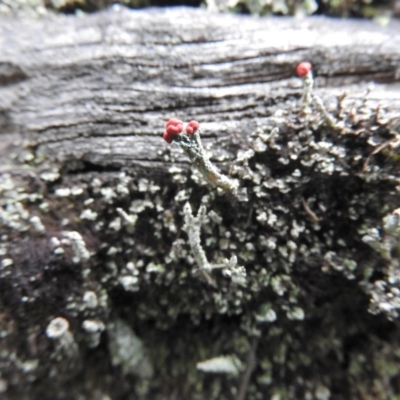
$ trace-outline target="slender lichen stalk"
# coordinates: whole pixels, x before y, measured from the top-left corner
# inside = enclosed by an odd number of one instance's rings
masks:
[[[296,69],[296,73],[299,77],[303,78],[303,87],[302,106],[302,110],[307,113],[310,112],[310,108],[312,89],[313,89],[314,81],[312,71],[312,67],[311,63],[307,62],[302,62],[297,65]]]
[[[232,256],[229,260],[225,258],[221,264],[211,264],[208,260],[204,250],[201,244],[200,230],[206,219],[206,209],[204,205],[200,206],[197,216],[193,215],[192,210],[188,202],[186,203],[183,210],[184,214],[184,224],[183,229],[187,232],[192,253],[198,267],[197,271],[205,278],[208,283],[215,287],[217,286],[210,274],[213,270],[222,269],[223,276],[231,279],[234,284],[244,284],[246,275],[245,269],[241,266],[237,266],[237,256]]]
[[[200,238],[200,229],[205,220],[206,214],[206,208],[202,205],[199,209],[198,213],[196,217],[192,214],[192,211],[189,203],[186,203],[184,207],[184,223],[183,229],[187,232],[192,253],[197,264],[200,269],[209,271],[211,268],[210,264],[207,259],[205,252],[201,245]]]
[[[200,135],[201,131],[198,121],[190,121],[186,127],[186,132],[183,131],[183,122],[175,119],[170,119],[166,125],[166,129],[163,135],[164,140],[170,143],[174,141],[179,144],[183,150],[208,183],[223,190],[223,191],[236,193],[239,186],[237,180],[231,179],[221,173],[210,161],[202,145]]]
[[[296,69],[296,73],[299,77],[303,79],[302,111],[306,114],[309,114],[311,111],[311,106],[315,105],[317,109],[325,120],[328,126],[334,129],[343,129],[343,124],[338,123],[336,119],[332,116],[326,108],[321,98],[317,95],[312,93],[314,82],[311,63],[307,62],[302,62],[297,65]]]
[[[189,136],[180,135],[177,141],[193,163],[206,180],[209,183],[226,191],[236,191],[238,187],[237,181],[229,178],[218,171],[216,167],[211,162],[207,156],[201,142],[200,135],[200,130]]]

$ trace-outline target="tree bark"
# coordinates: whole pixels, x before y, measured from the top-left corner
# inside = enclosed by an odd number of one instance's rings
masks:
[[[400,268],[400,21],[393,21],[385,29],[368,21],[352,20],[265,18],[215,14],[193,9],[152,9],[135,12],[116,7],[98,14],[32,20],[0,19],[0,237],[0,392],[4,399],[361,399],[392,398],[399,393],[399,325],[400,293],[397,287]],[[176,144],[162,141],[164,122],[171,117],[201,122],[203,144],[219,169],[240,183],[237,194],[224,193],[209,185]],[[196,215],[200,204],[208,209],[201,226],[202,245],[212,266],[235,256],[246,271],[246,280],[235,279],[236,269],[199,271],[184,227],[184,205],[188,201]],[[304,60],[312,62],[315,83],[311,106],[302,110],[303,80],[295,76],[295,65]]]

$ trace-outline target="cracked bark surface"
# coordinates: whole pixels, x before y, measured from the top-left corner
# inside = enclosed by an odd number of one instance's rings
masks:
[[[0,192],[1,208],[0,333],[0,388],[2,399],[239,399],[298,399],[372,399],[398,395],[399,379],[396,366],[399,358],[396,285],[400,238],[395,231],[386,231],[382,219],[400,207],[399,127],[400,115],[400,23],[394,19],[386,29],[367,21],[352,20],[265,18],[211,14],[203,10],[179,9],[111,10],[81,17],[55,17],[39,20],[0,18]],[[210,149],[211,159],[225,173],[236,174],[249,200],[239,202],[208,187],[191,167],[184,154],[161,139],[164,123],[171,115],[186,121],[195,118],[202,124],[204,145]],[[202,202],[210,212],[201,234],[209,262],[217,263],[235,254],[248,273],[247,285],[235,286],[222,274],[215,274],[216,288],[191,273],[194,264],[184,231],[182,209],[188,200],[196,211]],[[316,92],[344,128],[331,129],[316,109],[309,116],[299,113],[302,81],[294,76],[295,65],[304,60],[312,61]],[[197,372],[195,363],[228,354],[253,363],[238,376]],[[60,343],[46,336],[46,328],[58,316],[68,321],[68,333]],[[381,235],[380,244],[390,246],[391,256],[375,251],[361,238],[374,227]],[[91,255],[80,258],[67,238],[77,231]],[[131,227],[117,208],[133,216]],[[337,97],[347,91],[342,107],[337,107]],[[39,216],[44,232],[34,221]]]

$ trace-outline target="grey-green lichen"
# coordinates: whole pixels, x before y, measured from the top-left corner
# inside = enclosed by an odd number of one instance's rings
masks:
[[[153,370],[145,348],[143,342],[139,339],[128,325],[124,321],[117,319],[117,320],[110,322],[107,327],[110,354],[111,358],[111,363],[115,366],[121,366],[123,374],[130,374],[137,375],[146,379],[151,378],[153,374]]]
[[[199,130],[190,135],[183,133],[175,136],[174,142],[178,143],[181,148],[185,153],[201,175],[209,184],[225,192],[236,194],[238,189],[238,184],[237,180],[231,178],[221,173],[213,164],[210,160],[209,157],[202,144],[200,135],[203,131]]]
[[[197,265],[197,269],[193,272],[202,275],[204,279],[212,285],[217,285],[210,274],[214,270],[220,269],[223,276],[230,278],[234,284],[244,285],[247,282],[245,281],[246,273],[244,267],[237,266],[237,256],[232,256],[229,260],[225,259],[220,263],[209,263],[201,242],[200,233],[201,226],[206,222],[206,210],[205,206],[201,206],[196,217],[193,214],[189,203],[186,203],[183,209],[184,215],[184,225],[182,229],[186,231],[188,235],[189,241],[193,256]],[[216,213],[214,211],[212,214],[217,223],[221,221]]]
[[[46,329],[46,337],[55,342],[55,347],[54,351],[52,355],[58,362],[63,362],[65,358],[76,357],[78,353],[78,348],[72,333],[71,334],[69,322],[66,319],[61,317],[58,317],[51,320]]]
[[[389,319],[395,319],[399,316],[400,306],[400,291],[399,287],[400,277],[400,209],[396,209],[390,214],[385,216],[382,221],[382,226],[369,228],[362,237],[362,240],[374,249],[378,253],[381,258],[383,278],[372,283],[365,283],[366,289],[370,294],[370,311],[375,314],[379,313],[383,313],[387,315]]]
[[[365,2],[357,0],[346,1],[330,0],[320,4],[314,0],[298,0],[294,1],[282,0],[206,0],[207,7],[211,11],[217,11],[222,12],[226,11],[241,12],[247,12],[253,15],[295,15],[299,17],[316,13],[318,11],[328,15],[345,17],[356,16],[367,18],[374,18],[379,22],[383,24],[387,24],[392,12],[390,3],[384,4],[381,2],[375,1]]]

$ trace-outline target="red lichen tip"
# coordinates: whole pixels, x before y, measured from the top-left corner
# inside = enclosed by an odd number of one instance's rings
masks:
[[[299,77],[303,78],[304,77],[311,71],[312,67],[311,63],[307,62],[302,62],[298,64],[296,68],[296,73]]]
[[[166,127],[166,130],[169,134],[176,135],[182,132],[183,130],[183,124],[178,124],[180,125],[170,125]]]
[[[163,139],[168,143],[170,144],[173,140],[173,135],[172,135],[166,131],[164,131],[163,135]]]
[[[171,118],[166,122],[165,126],[166,128],[172,126],[178,126],[183,125],[183,122],[181,120],[173,118]]]
[[[180,120],[173,118],[172,118],[168,120],[165,126],[166,130],[167,133],[171,135],[176,135],[182,132],[183,130],[183,122]]]
[[[193,120],[189,122],[186,128],[186,133],[190,135],[197,131],[198,130],[200,126],[199,122]]]

